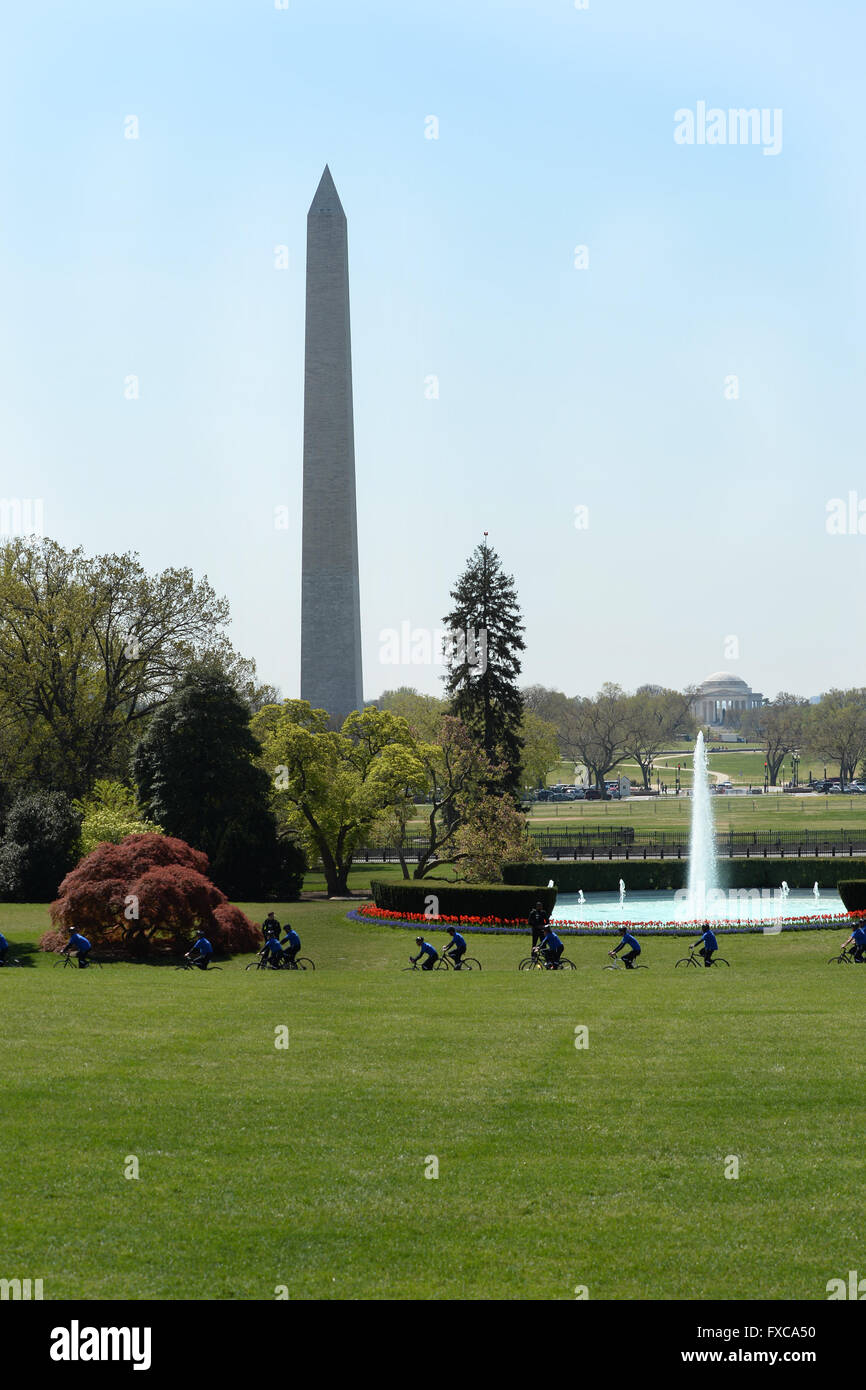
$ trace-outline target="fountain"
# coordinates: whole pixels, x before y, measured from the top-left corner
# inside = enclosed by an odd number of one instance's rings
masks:
[[[813,894],[816,904],[818,903],[820,896],[820,892],[818,882],[816,881],[813,886]]]
[[[694,923],[712,918],[721,924],[747,924],[751,929],[782,930],[780,918],[808,921],[819,915],[822,925],[847,915],[841,899],[831,891],[819,902],[819,887],[816,881],[812,890],[791,890],[785,881],[780,889],[732,888],[726,892],[720,887],[715,848],[713,802],[710,792],[704,736],[701,731],[696,740],[693,759],[694,778],[692,796],[687,886],[674,890],[629,890],[629,920],[637,926],[663,928],[681,923]],[[586,929],[620,930],[624,919],[625,881],[619,878],[619,891],[559,893],[551,920]],[[779,923],[772,928],[760,924]]]
[[[712,801],[710,794],[703,730],[698,733],[693,756],[693,784],[689,852],[688,899],[691,915],[696,918],[705,916],[710,895],[716,895],[718,888]]]

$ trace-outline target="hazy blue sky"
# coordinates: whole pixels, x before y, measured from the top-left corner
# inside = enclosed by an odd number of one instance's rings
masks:
[[[864,536],[827,534],[827,502],[866,494],[862,414],[864,358],[863,12],[858,4],[620,0],[472,0],[262,0],[83,0],[4,8],[0,66],[0,495],[43,499],[46,533],[92,552],[136,549],[149,569],[188,564],[231,600],[233,643],[289,695],[298,689],[305,218],[324,164],[329,162],[349,220],[365,688],[368,698],[397,683],[438,692],[440,668],[380,664],[383,630],[440,627],[452,584],[485,528],[518,586],[526,623],[525,680],[590,694],[605,680],[683,684],[727,667],[767,694],[866,682]],[[675,113],[711,107],[782,111],[780,152],[753,145],[675,143]],[[278,245],[289,246],[289,270],[274,268]],[[575,269],[575,246],[589,247],[589,268]],[[289,529],[274,529],[277,506],[289,507]],[[135,374],[141,397],[125,400],[125,379]],[[137,116],[139,139],[124,138],[128,116]],[[575,528],[576,506],[588,508],[588,528]],[[728,377],[738,377],[739,398],[725,399]],[[424,394],[435,374],[440,399]],[[424,138],[435,115],[440,138]]]

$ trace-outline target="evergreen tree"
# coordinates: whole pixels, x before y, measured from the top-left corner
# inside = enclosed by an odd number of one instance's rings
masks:
[[[207,853],[215,883],[233,898],[265,897],[280,891],[280,881],[284,876],[284,849],[278,841],[276,823],[269,804],[270,786],[268,775],[256,761],[262,750],[250,727],[251,708],[230,679],[210,662],[191,670],[161,708],[156,711],[134,755],[133,769],[142,808],[168,833]]]
[[[487,542],[486,535],[484,541],[475,550],[451,594],[455,606],[444,620],[451,640],[446,687],[453,715],[461,720],[474,740],[492,762],[502,767],[502,774],[488,790],[517,792],[524,744],[520,733],[524,701],[516,682],[522,668],[519,653],[525,649],[522,620],[513,579],[502,572],[500,558]]]

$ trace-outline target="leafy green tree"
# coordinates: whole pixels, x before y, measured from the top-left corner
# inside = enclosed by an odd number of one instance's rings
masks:
[[[521,670],[520,654],[525,648],[522,619],[513,578],[503,573],[499,557],[485,540],[476,548],[451,594],[454,606],[444,621],[451,638],[446,685],[452,714],[460,719],[491,761],[505,766],[501,784],[489,790],[517,792],[524,747],[521,734],[523,699],[516,682]]]
[[[196,582],[188,569],[168,569],[155,576],[148,575],[133,554],[86,557],[82,549],[66,550],[53,540],[31,537],[7,540],[0,547],[0,738],[15,755],[1,769],[6,782],[55,787],[74,797],[84,796],[97,779],[124,777],[132,750],[148,718],[164,701],[193,661],[207,653],[221,662],[239,680],[252,680],[252,668],[233,653],[223,632],[229,618],[228,607],[205,580]]]
[[[557,726],[528,709],[524,709],[521,725],[521,737],[523,748],[521,767],[521,783],[523,787],[535,787],[544,786],[547,774],[558,763],[560,755]]]
[[[86,797],[73,801],[73,810],[82,818],[78,847],[79,857],[87,855],[100,843],[120,844],[127,836],[135,834],[163,833],[162,827],[144,816],[134,792],[121,782],[99,779]]]
[[[363,843],[374,823],[388,808],[411,805],[414,789],[423,784],[425,772],[406,719],[370,706],[350,714],[339,731],[330,729],[328,713],[311,707],[307,701],[289,700],[278,706],[265,707],[253,719],[253,729],[262,746],[262,763],[271,777],[275,809],[285,825],[300,836],[311,862],[321,861],[329,896],[348,896],[348,876],[355,850]]]

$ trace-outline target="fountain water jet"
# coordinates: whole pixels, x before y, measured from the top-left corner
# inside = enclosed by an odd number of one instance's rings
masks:
[[[711,894],[716,897],[718,888],[712,799],[710,795],[703,730],[698,733],[693,756],[693,792],[689,850],[688,895],[689,910],[696,917],[707,916],[707,904]]]

